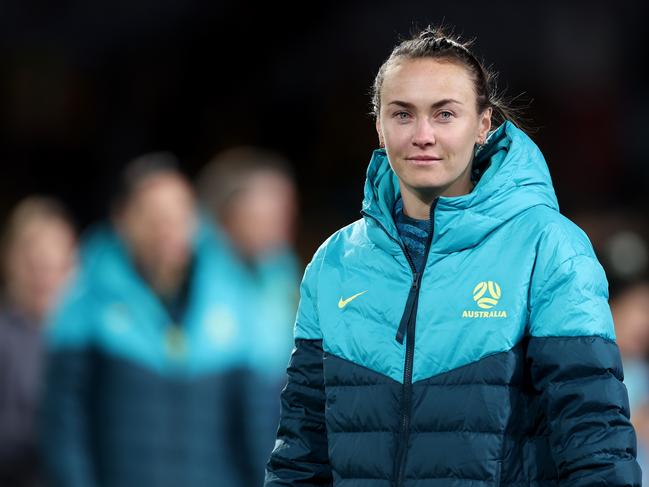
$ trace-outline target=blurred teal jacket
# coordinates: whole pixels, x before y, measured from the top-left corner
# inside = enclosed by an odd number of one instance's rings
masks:
[[[245,309],[247,296],[238,264],[226,248],[219,245],[208,227],[202,224],[193,244],[193,263],[185,306],[176,321],[135,269],[123,242],[113,230],[107,227],[99,229],[85,241],[80,274],[66,295],[48,330],[48,367],[44,411],[44,445],[50,485],[70,487],[115,486],[247,486],[251,457],[245,417],[249,375],[247,348],[248,332],[241,310]]]
[[[238,255],[225,233],[219,227],[213,228],[207,236],[217,248],[227,247],[238,263],[236,277],[237,286],[241,286],[246,295],[238,310],[247,330],[246,345],[246,362],[249,372],[249,376],[244,415],[246,421],[251,470],[247,485],[263,485],[265,463],[274,445],[279,420],[280,394],[286,382],[286,370],[293,344],[292,331],[297,305],[299,289],[298,259],[288,246],[245,261]]]

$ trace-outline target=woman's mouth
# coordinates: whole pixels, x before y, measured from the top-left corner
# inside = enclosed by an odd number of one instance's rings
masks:
[[[423,155],[413,156],[405,158],[411,163],[418,166],[428,166],[433,165],[440,162],[442,158],[436,156]]]

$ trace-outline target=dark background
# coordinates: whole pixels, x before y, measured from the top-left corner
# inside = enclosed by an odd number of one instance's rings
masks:
[[[339,227],[358,218],[366,166],[377,143],[368,95],[375,73],[396,42],[415,27],[445,22],[466,38],[477,37],[476,52],[501,73],[499,86],[512,96],[523,93],[532,103],[527,113],[539,130],[532,135],[547,158],[563,211],[581,222],[605,220],[618,213],[644,224],[648,206],[649,166],[645,148],[649,132],[648,34],[646,2],[435,2],[431,1],[308,3],[282,7],[277,1],[260,4],[198,0],[121,0],[101,1],[3,0],[0,4],[0,150],[0,217],[21,197],[37,192],[62,198],[82,228],[104,215],[117,172],[129,159],[146,151],[166,149],[176,152],[190,178],[218,151],[236,144],[255,144],[278,150],[293,161],[302,205],[297,248],[305,261],[321,241]]]

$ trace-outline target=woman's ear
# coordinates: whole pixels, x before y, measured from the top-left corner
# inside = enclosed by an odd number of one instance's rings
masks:
[[[480,116],[479,127],[479,132],[478,137],[476,142],[481,145],[485,143],[488,134],[491,129],[491,124],[492,108],[488,106]]]
[[[379,140],[379,143],[380,147],[385,147],[384,138],[382,132],[382,130],[379,118],[377,116],[376,120],[375,125]]]

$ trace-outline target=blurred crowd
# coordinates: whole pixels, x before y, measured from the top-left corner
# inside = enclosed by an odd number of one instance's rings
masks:
[[[291,165],[278,154],[252,147],[238,147],[216,155],[193,182],[186,179],[172,153],[147,153],[129,163],[123,171],[111,202],[110,217],[87,228],[80,236],[63,204],[49,197],[30,196],[15,204],[4,227],[2,249],[3,292],[0,313],[0,486],[203,486],[248,487],[262,484],[265,463],[274,444],[279,415],[279,398],[292,345],[292,334],[301,270],[292,247],[297,204]]]

